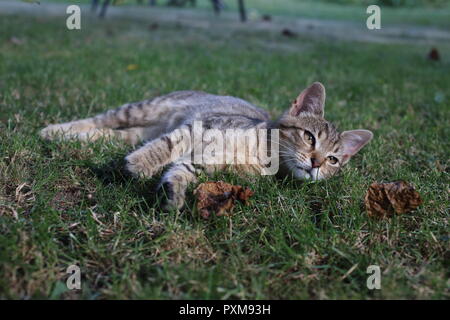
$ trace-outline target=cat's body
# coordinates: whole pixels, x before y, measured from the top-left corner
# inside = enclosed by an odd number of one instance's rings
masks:
[[[64,139],[95,140],[100,138],[117,137],[133,145],[146,140],[144,145],[126,157],[128,171],[137,176],[150,177],[162,170],[165,166],[171,166],[163,175],[161,183],[167,193],[167,203],[169,207],[181,208],[184,203],[186,189],[189,184],[197,181],[196,175],[202,170],[209,173],[229,167],[252,174],[261,173],[269,164],[258,157],[256,162],[240,163],[211,162],[205,151],[211,143],[211,136],[200,134],[200,140],[190,139],[183,139],[185,132],[195,137],[196,124],[201,123],[203,130],[224,133],[234,129],[241,130],[256,130],[269,131],[267,135],[257,136],[253,142],[256,148],[265,143],[277,146],[276,151],[280,158],[280,173],[291,174],[297,178],[318,180],[331,176],[354,154],[372,138],[372,134],[366,130],[357,130],[338,133],[334,127],[323,118],[323,109],[325,97],[325,88],[319,83],[314,83],[295,100],[290,110],[285,113],[276,122],[271,122],[267,112],[241,99],[228,96],[219,96],[196,91],[180,91],[145,101],[126,105],[91,118],[49,126],[41,131],[41,136],[47,139],[58,137]],[[244,154],[248,157],[248,146],[238,139],[234,148],[224,148],[225,158],[230,152],[232,158]],[[279,141],[270,141],[270,132],[274,129],[279,129]],[[199,162],[193,153],[201,153]]]

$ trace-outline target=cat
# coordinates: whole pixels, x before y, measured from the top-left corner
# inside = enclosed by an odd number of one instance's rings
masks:
[[[269,115],[266,111],[239,98],[228,96],[220,96],[198,91],[179,91],[137,103],[130,103],[91,118],[48,126],[39,132],[44,139],[76,139],[84,141],[90,141],[102,138],[118,138],[130,144],[135,145],[142,141],[147,142],[126,157],[126,169],[135,176],[149,178],[160,172],[165,167],[170,165],[163,175],[159,185],[166,193],[165,209],[181,209],[185,201],[185,195],[188,185],[197,182],[197,176],[203,171],[209,174],[229,167],[238,172],[257,174],[267,167],[267,163],[238,164],[216,163],[193,161],[194,153],[203,153],[211,142],[202,134],[198,143],[205,143],[200,148],[190,139],[182,139],[184,132],[192,135],[194,125],[199,122],[208,130],[223,132],[231,129],[242,130],[258,129],[268,134],[256,138],[258,144],[263,142],[277,147],[273,155],[279,159],[279,169],[276,173],[282,176],[290,175],[298,179],[322,180],[333,176],[364,146],[373,138],[372,132],[362,129],[338,132],[335,126],[324,119],[325,87],[319,82],[315,82],[300,93],[289,108],[276,121],[271,121]],[[233,153],[232,158],[247,152],[242,146],[248,147],[241,138],[235,146],[223,152]],[[278,133],[276,142],[272,137],[273,131]]]

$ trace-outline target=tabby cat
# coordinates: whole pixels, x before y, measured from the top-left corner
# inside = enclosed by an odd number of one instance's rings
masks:
[[[160,185],[165,190],[167,199],[164,207],[179,209],[183,206],[188,185],[197,181],[197,176],[202,170],[209,174],[217,170],[223,170],[228,167],[237,171],[261,175],[261,170],[268,167],[268,163],[210,163],[204,156],[203,161],[193,161],[195,153],[203,153],[212,140],[202,134],[197,142],[182,138],[181,132],[193,133],[193,125],[199,121],[205,129],[221,133],[233,129],[246,130],[258,128],[268,133],[262,138],[266,144],[277,147],[271,156],[279,157],[279,169],[277,173],[282,176],[291,175],[299,179],[319,180],[333,176],[365,145],[372,139],[373,135],[369,130],[355,130],[338,132],[334,126],[324,119],[325,88],[321,83],[315,82],[301,93],[294,101],[291,106],[277,121],[271,121],[267,112],[239,98],[228,96],[219,96],[197,91],[179,91],[137,103],[130,103],[91,118],[48,126],[41,131],[41,136],[46,139],[64,139],[93,140],[116,137],[133,145],[143,141],[147,142],[126,157],[126,169],[134,175],[141,177],[151,177],[160,172],[164,167],[169,166],[163,175]],[[241,148],[248,145],[239,140],[236,147],[224,149],[223,153],[233,153],[232,158],[240,156],[247,151]],[[198,143],[203,143],[199,152],[196,147]],[[273,132],[277,133],[277,140],[273,140]],[[262,143],[259,135],[255,142]]]

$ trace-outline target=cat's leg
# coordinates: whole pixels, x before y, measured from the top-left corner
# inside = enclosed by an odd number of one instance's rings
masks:
[[[80,134],[80,140],[86,140],[90,137],[95,140],[102,136],[101,132],[97,126],[93,118],[88,118],[81,120],[73,121],[59,124],[55,124],[49,125],[40,131],[41,137],[48,140],[53,140],[59,138],[67,140],[68,139],[76,139],[78,134]],[[105,133],[112,133],[107,131]],[[91,134],[87,133],[91,132]]]
[[[143,177],[147,178],[151,177],[161,170],[164,166],[177,160],[190,153],[192,149],[191,128],[189,125],[185,125],[173,131],[147,143],[130,154],[126,158],[127,163],[126,166],[127,170],[137,177]]]
[[[160,185],[160,189],[164,194],[166,198],[163,208],[167,210],[170,209],[181,209],[185,203],[186,191],[189,185],[189,184],[197,182],[196,170],[192,164],[188,161],[182,161],[176,163],[167,170],[163,176]]]

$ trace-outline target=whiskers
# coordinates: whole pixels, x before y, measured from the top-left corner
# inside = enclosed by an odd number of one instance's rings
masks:
[[[286,142],[282,141],[277,141],[279,148],[280,163],[285,164],[288,168],[292,170],[296,168],[307,171],[311,168],[308,165],[306,156],[300,153],[295,150],[295,146],[290,145]]]
[[[310,180],[315,181],[323,179],[323,174],[320,168],[312,168],[311,163],[311,159],[305,154],[298,150],[296,146],[288,141],[281,141],[276,142],[279,146],[279,163],[284,166],[294,174],[297,178]]]

